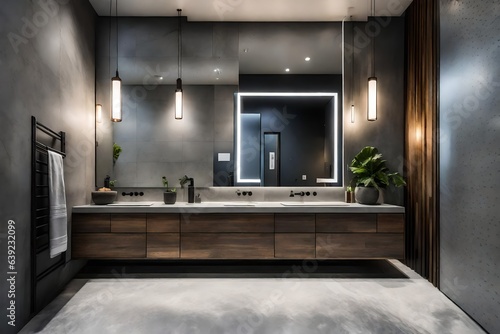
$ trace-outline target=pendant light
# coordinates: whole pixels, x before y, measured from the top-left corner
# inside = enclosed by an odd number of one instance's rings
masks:
[[[183,119],[183,98],[182,81],[181,77],[182,71],[182,65],[181,54],[182,46],[181,23],[181,13],[182,9],[177,9],[178,15],[178,77],[176,82],[175,101],[175,119]]]
[[[118,0],[115,0],[115,9],[116,31],[116,65],[117,63],[116,72],[116,76],[112,78],[112,94],[111,117],[111,122],[122,122],[122,110],[121,87],[121,80],[119,76],[118,67],[118,29],[117,4]],[[111,16],[112,0],[111,0],[110,11],[110,24],[111,22]],[[111,23],[109,32],[111,37]]]
[[[372,69],[371,77],[368,78],[368,106],[367,117],[368,121],[373,121],[377,120],[377,79],[375,75],[375,45],[374,47],[375,41],[373,36],[372,39],[372,53],[371,58],[372,62],[371,71]],[[376,15],[374,14],[375,6],[375,0],[372,0],[371,4],[373,5],[371,9],[372,13],[372,18]]]

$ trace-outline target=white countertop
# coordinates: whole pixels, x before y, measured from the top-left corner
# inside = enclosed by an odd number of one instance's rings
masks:
[[[174,204],[165,204],[162,202],[116,202],[111,205],[85,205],[73,207],[73,213],[194,213],[192,214],[201,213],[405,213],[405,207],[386,204],[376,205],[364,205],[356,203],[334,202],[293,202],[289,201],[277,202],[239,202],[206,202],[189,204],[185,202],[178,202]]]

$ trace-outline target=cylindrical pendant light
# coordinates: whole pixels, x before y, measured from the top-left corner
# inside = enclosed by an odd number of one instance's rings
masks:
[[[377,78],[375,77],[370,77],[368,80],[368,111],[367,115],[368,121],[373,121],[377,120]]]
[[[177,9],[178,15],[178,77],[176,85],[175,98],[175,119],[183,119],[183,98],[182,81],[181,77],[182,73],[181,69],[182,65],[181,56],[182,45],[181,26],[181,9]]]
[[[118,69],[118,32],[117,1],[119,0],[115,0],[115,9],[116,31],[116,65],[117,63],[116,72],[116,76],[112,78],[112,91],[111,114],[111,122],[122,122],[122,110],[121,87],[121,80],[119,76]],[[110,30],[110,36],[111,34],[111,28]]]

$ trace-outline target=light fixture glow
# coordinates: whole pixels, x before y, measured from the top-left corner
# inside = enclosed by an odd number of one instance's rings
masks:
[[[182,63],[181,59],[182,55],[181,53],[182,48],[181,21],[181,15],[182,9],[177,9],[178,15],[178,76],[175,94],[175,119],[183,119],[183,98],[182,81],[181,77],[182,73]]]
[[[307,62],[308,62],[312,59],[310,57],[306,57],[305,60]]]
[[[182,119],[183,117],[183,98],[182,81],[179,77],[177,80],[177,88],[175,92],[175,119]]]
[[[351,105],[351,116],[350,114],[351,118],[350,116],[351,119],[351,123],[355,123],[355,109],[354,105]]]
[[[286,72],[290,72],[290,68],[286,68],[285,71]]]
[[[101,104],[97,104],[96,107],[96,122],[98,123],[102,123],[102,106]]]
[[[368,80],[368,112],[367,117],[369,121],[373,121],[377,120],[377,78],[375,77],[370,77]]]

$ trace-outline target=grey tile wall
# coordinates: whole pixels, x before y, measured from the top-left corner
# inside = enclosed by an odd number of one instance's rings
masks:
[[[0,182],[2,189],[0,196],[0,243],[2,247],[0,261],[2,272],[0,279],[0,309],[7,310],[7,284],[5,275],[7,266],[6,246],[7,220],[16,221],[16,323],[15,327],[9,326],[4,315],[0,325],[0,333],[17,333],[30,316],[30,221],[31,115],[36,116],[38,120],[53,129],[65,131],[67,135],[67,157],[65,161],[65,173],[67,204],[71,215],[71,206],[89,203],[91,190],[94,183],[94,158],[95,138],[94,123],[95,101],[95,12],[87,1],[54,1],[50,7],[41,7],[42,2],[5,0],[0,9],[0,83],[0,106]],[[70,261],[65,267],[43,280],[43,285],[51,287],[46,292],[58,292],[82,265],[81,262]],[[27,21],[33,27],[30,32]],[[70,250],[66,260],[70,259]]]
[[[500,27],[498,0],[475,1],[471,0],[453,1],[440,0],[441,51],[440,68],[440,239],[440,286],[442,291],[491,333],[500,333],[500,269],[500,242],[499,204],[500,170],[500,135],[500,51],[498,42]]]

